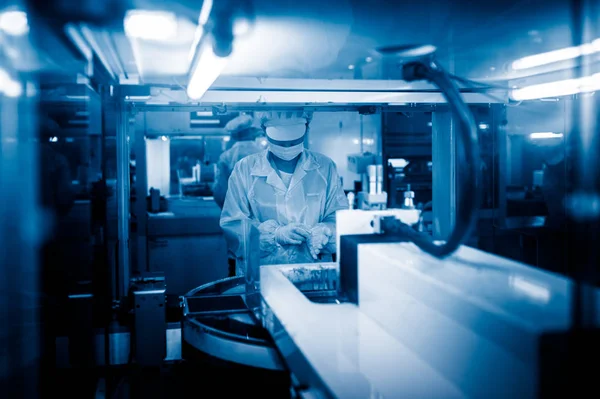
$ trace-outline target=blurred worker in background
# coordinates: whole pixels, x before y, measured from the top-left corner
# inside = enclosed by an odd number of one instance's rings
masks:
[[[309,125],[309,118],[305,115],[271,113],[262,118],[268,141],[268,150],[247,157],[237,163],[231,175],[220,223],[225,232],[230,247],[239,258],[241,242],[246,239],[244,229],[248,221],[260,231],[260,247],[252,250],[260,252],[260,265],[275,264],[308,263],[319,261],[329,261],[336,250],[335,224],[337,210],[348,209],[348,203],[334,162],[326,156],[304,149],[304,141]],[[246,272],[238,268],[237,275]]]
[[[547,148],[547,155],[545,158],[543,168],[543,176],[542,191],[548,211],[545,226],[551,229],[556,230],[564,229],[566,221],[566,216],[564,200],[566,195],[566,188],[567,172],[565,160],[566,149],[564,140],[560,139]]]
[[[542,146],[545,154],[543,168],[542,194],[548,211],[545,221],[543,233],[539,235],[536,247],[537,259],[537,266],[549,270],[569,275],[569,266],[567,260],[567,244],[568,236],[565,200],[568,188],[568,167],[566,161],[566,155],[568,151],[568,141],[561,138],[543,140],[537,145]]]
[[[263,130],[255,126],[253,117],[249,115],[241,115],[228,122],[225,129],[230,135],[229,149],[222,153],[217,163],[217,169],[215,177],[215,183],[213,188],[215,200],[221,209],[223,207],[227,190],[228,181],[235,165],[238,161],[247,156],[264,150],[264,148],[255,140],[263,134]]]
[[[215,183],[213,187],[213,194],[215,201],[222,210],[227,191],[228,181],[236,163],[245,157],[252,154],[257,153],[265,149],[255,140],[259,137],[263,135],[263,130],[255,126],[255,122],[253,117],[249,115],[241,115],[228,122],[225,128],[226,132],[230,134],[230,139],[227,150],[221,154],[217,163],[215,178]],[[229,276],[235,276],[235,256],[229,253]]]

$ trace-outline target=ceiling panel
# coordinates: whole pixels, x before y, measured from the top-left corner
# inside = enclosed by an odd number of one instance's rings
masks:
[[[253,0],[257,21],[248,35],[236,39],[233,52],[223,76],[286,78],[338,79],[366,78],[371,79],[394,79],[395,62],[388,63],[375,50],[380,46],[415,44],[433,44],[438,47],[437,57],[452,72],[458,75],[478,79],[506,79],[515,77],[508,66],[512,61],[523,56],[569,46],[572,42],[568,0],[495,0],[486,2],[471,0],[450,1],[442,0],[403,1],[379,0],[364,1],[358,0],[308,0],[300,2],[289,0]],[[113,42],[125,75],[136,78],[140,74],[143,83],[158,83],[185,84],[189,65],[189,55],[196,27],[190,16],[197,12],[198,4],[181,0],[179,9],[189,10],[179,20],[179,33],[176,40],[166,43],[128,40],[121,31],[112,31]]]

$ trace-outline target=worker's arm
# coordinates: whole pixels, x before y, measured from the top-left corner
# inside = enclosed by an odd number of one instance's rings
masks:
[[[224,205],[228,184],[228,180],[230,172],[228,166],[224,162],[220,161],[217,164],[215,179],[215,183],[213,187],[213,195],[214,199],[218,206],[222,209]]]
[[[334,163],[332,165],[330,171],[327,192],[325,211],[319,225],[324,225],[329,228],[332,234],[328,244],[323,248],[322,252],[329,253],[336,253],[336,212],[339,210],[348,209],[349,207],[348,201],[343,189],[342,183]]]
[[[220,224],[225,233],[228,244],[229,250],[233,252],[237,258],[244,258],[246,250],[252,251],[256,249],[246,247],[243,243],[247,242],[251,224],[258,229],[260,233],[260,245],[261,257],[266,257],[275,251],[279,246],[276,241],[275,236],[275,231],[281,226],[276,220],[269,220],[262,223],[256,220],[251,211],[248,196],[248,186],[250,182],[244,179],[250,177],[250,173],[244,173],[239,170],[242,166],[239,162],[235,167],[229,179],[227,192],[224,203],[223,210],[221,215]]]

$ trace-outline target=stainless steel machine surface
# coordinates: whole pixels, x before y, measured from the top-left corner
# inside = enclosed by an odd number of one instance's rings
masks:
[[[269,370],[287,370],[267,330],[263,329],[263,320],[258,320],[253,310],[248,308],[245,277],[231,277],[201,286],[191,291],[183,297],[183,305],[182,340],[194,349],[208,355],[233,363]],[[289,265],[282,270],[292,283],[315,303],[340,303],[345,300],[337,295],[337,272],[334,263],[313,265]]]
[[[183,299],[183,308],[184,318],[182,324],[182,336],[184,341],[192,347],[201,352],[226,361],[243,365],[271,370],[283,370],[284,368],[268,334],[255,319],[252,311],[246,307],[245,298],[245,281],[243,277],[231,277],[201,286],[189,292]]]
[[[538,397],[552,367],[561,360],[546,358],[553,349],[546,338],[557,332],[568,330],[570,323],[571,292],[575,287],[571,280],[465,246],[446,259],[439,259],[421,251],[414,245],[384,234],[378,234],[371,223],[380,215],[373,211],[369,222],[366,211],[347,211],[338,213],[339,257],[339,289],[347,295],[348,302],[337,305],[313,303],[298,287],[294,279],[294,265],[261,266],[260,276],[264,323],[284,357],[285,364],[301,383],[310,386],[326,397],[347,398],[378,397],[392,398],[401,397]],[[319,265],[302,265],[304,275],[323,273]],[[596,292],[593,299],[600,309],[600,293]],[[338,265],[334,264],[331,271],[337,277]]]

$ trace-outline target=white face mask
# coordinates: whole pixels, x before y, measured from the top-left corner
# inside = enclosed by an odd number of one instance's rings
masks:
[[[302,153],[305,144],[301,143],[290,147],[283,147],[269,142],[269,151],[275,156],[285,161],[289,161],[295,158]]]

